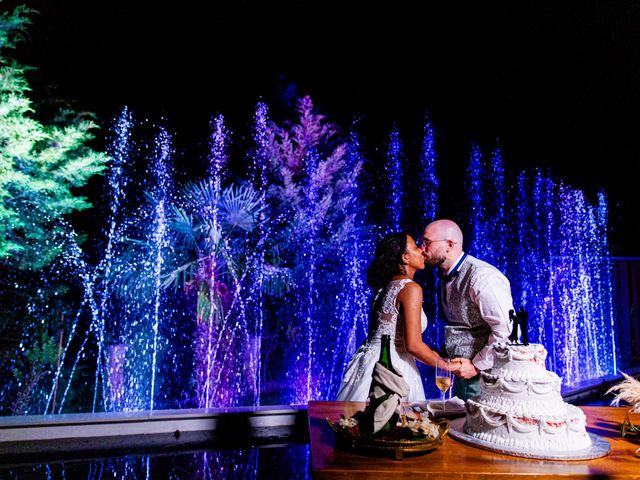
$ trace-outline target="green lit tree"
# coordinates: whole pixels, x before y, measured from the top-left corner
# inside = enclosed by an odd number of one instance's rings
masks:
[[[89,148],[87,144],[93,137],[91,132],[96,126],[88,115],[62,110],[50,124],[44,124],[34,117],[34,109],[28,95],[30,90],[25,74],[26,69],[4,56],[7,49],[14,47],[21,33],[28,24],[28,9],[19,7],[11,13],[0,16],[0,261],[13,268],[38,270],[50,263],[59,253],[55,239],[65,227],[58,221],[70,213],[88,208],[90,204],[85,197],[78,195],[77,189],[85,185],[90,177],[100,173],[105,168],[106,156]]]
[[[0,338],[4,339],[0,347],[0,414],[40,413],[38,402],[55,366],[57,346],[64,327],[65,303],[70,296],[67,283],[51,272],[62,250],[77,238],[69,225],[68,214],[91,207],[89,201],[79,193],[91,177],[102,172],[108,159],[107,155],[92,150],[88,145],[96,126],[88,114],[62,111],[46,123],[29,97],[31,91],[26,75],[29,69],[14,61],[6,54],[17,45],[30,22],[29,17],[33,12],[25,6],[20,6],[9,12],[0,12],[0,297]]]

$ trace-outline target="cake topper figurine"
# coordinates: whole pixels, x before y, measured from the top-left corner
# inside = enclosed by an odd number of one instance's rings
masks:
[[[521,306],[517,314],[515,312],[513,309],[509,310],[509,317],[513,324],[513,330],[508,338],[513,343],[518,343],[518,339],[520,335],[518,333],[518,329],[520,326],[521,336],[521,342],[524,346],[529,344],[527,327],[528,323],[528,314],[526,310]]]

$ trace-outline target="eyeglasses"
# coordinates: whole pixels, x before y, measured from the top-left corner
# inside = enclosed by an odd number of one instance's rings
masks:
[[[421,247],[428,248],[432,243],[445,241],[449,241],[448,239],[430,240],[426,239],[422,239],[419,245],[417,246]],[[455,244],[458,242],[452,242]]]

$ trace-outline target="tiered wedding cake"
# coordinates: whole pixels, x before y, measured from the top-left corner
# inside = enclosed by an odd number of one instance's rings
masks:
[[[466,420],[464,426],[465,433],[483,442],[487,442],[498,447],[518,451],[572,451],[586,449],[591,446],[591,439],[585,429],[586,417],[580,409],[563,401],[560,391],[560,378],[554,373],[546,370],[545,363],[547,353],[543,345],[538,344],[520,345],[500,343],[494,346],[495,361],[492,369],[481,373],[481,394],[468,400],[466,404]]]

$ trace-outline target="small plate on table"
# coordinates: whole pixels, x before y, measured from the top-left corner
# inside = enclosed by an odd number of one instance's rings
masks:
[[[417,402],[410,405],[415,409],[420,409],[423,411],[428,412],[433,419],[445,418],[452,419],[461,417],[466,415],[465,402],[461,399],[457,397],[453,397],[444,401],[444,409],[442,400],[429,400],[422,402]]]

